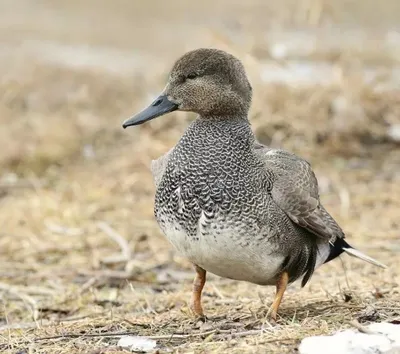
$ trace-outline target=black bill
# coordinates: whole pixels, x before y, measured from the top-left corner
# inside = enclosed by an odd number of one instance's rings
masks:
[[[139,113],[132,117],[124,121],[122,125],[124,129],[130,126],[139,125],[145,122],[158,117],[167,113],[174,111],[178,109],[178,105],[172,102],[168,99],[166,95],[160,95],[152,104]]]

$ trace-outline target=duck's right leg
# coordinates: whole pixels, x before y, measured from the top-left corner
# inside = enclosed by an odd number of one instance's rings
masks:
[[[201,299],[202,291],[206,281],[206,271],[202,268],[196,265],[194,265],[196,272],[196,276],[193,283],[193,288],[191,302],[190,306],[195,315],[202,318],[204,317],[203,309],[201,303]]]
[[[273,321],[276,321],[279,308],[280,304],[289,281],[289,275],[287,271],[283,271],[278,278],[276,285],[276,293],[275,298],[270,310],[270,316]]]

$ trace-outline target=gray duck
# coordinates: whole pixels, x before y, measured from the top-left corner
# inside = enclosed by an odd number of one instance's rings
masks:
[[[186,53],[174,64],[164,91],[150,106],[123,123],[124,128],[137,125],[176,110],[194,112],[199,115],[189,126],[175,147],[163,156],[151,163],[156,189],[154,213],[160,228],[173,246],[193,264],[197,273],[193,285],[191,308],[197,316],[204,316],[201,301],[201,295],[206,279],[207,271],[223,277],[264,285],[276,285],[276,297],[270,309],[271,318],[275,320],[284,293],[288,284],[302,277],[302,287],[306,284],[317,267],[334,259],[343,252],[381,267],[385,266],[349,245],[342,230],[320,202],[317,180],[309,163],[303,159],[287,151],[270,148],[259,143],[251,129],[248,116],[252,95],[252,89],[242,63],[232,55],[218,49],[199,49]]]

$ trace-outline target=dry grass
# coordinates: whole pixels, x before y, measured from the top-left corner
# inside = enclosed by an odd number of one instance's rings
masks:
[[[157,54],[127,76],[88,66],[73,67],[43,58],[19,60],[0,58],[9,70],[1,72],[0,93],[1,150],[0,155],[0,351],[12,353],[93,353],[118,352],[117,339],[122,332],[154,337],[163,351],[207,353],[228,351],[234,353],[293,352],[304,336],[329,333],[351,326],[350,321],[356,319],[360,322],[392,320],[400,317],[400,149],[387,136],[387,127],[400,121],[400,95],[395,89],[377,90],[378,82],[366,83],[359,75],[366,63],[385,63],[385,70],[398,63],[398,56],[386,54],[372,44],[349,55],[349,48],[324,49],[322,41],[306,59],[329,60],[339,75],[332,84],[298,87],[264,82],[259,78],[263,60],[272,61],[265,49],[260,11],[268,12],[262,2],[253,1],[254,7],[235,4],[225,13],[218,7],[227,29],[215,24],[205,29],[193,22],[194,15],[182,21],[183,10],[176,1],[150,24],[145,22],[146,8],[121,2],[117,4],[127,5],[127,10],[101,2],[96,20],[107,19],[121,31],[113,35],[108,28],[91,28],[84,19],[94,8],[73,2],[58,9],[48,4],[53,17],[62,12],[62,25],[56,26],[41,7],[37,8],[38,20],[23,17],[26,28],[0,28],[0,38],[11,46],[28,33],[37,38],[67,43],[89,43],[128,48]],[[309,285],[301,291],[297,283],[287,291],[278,324],[273,326],[265,320],[274,290],[211,276],[205,288],[204,304],[210,319],[206,324],[195,323],[188,313],[187,305],[193,274],[189,263],[173,251],[158,229],[152,212],[154,188],[148,166],[150,160],[166,152],[177,140],[192,116],[179,113],[136,129],[122,131],[120,124],[126,116],[140,109],[161,88],[172,60],[184,50],[202,45],[211,45],[229,49],[243,59],[253,82],[255,96],[251,116],[253,127],[262,142],[292,150],[311,161],[319,178],[323,203],[346,231],[350,242],[388,265],[390,269],[383,271],[345,256],[317,271]],[[296,17],[298,5],[289,1],[289,11],[271,3],[271,14],[288,26],[317,25],[333,19],[345,24],[348,19],[341,2],[326,9],[328,2],[304,2],[304,12]],[[181,37],[169,38],[173,26],[167,26],[160,42],[146,40],[128,20],[157,29],[169,23],[168,10]],[[373,29],[368,12],[368,1],[353,22],[367,32]],[[234,41],[228,29],[241,12],[242,37]],[[397,2],[388,3],[388,22]],[[204,5],[196,4],[198,14],[205,13]],[[186,37],[179,31],[187,27]]]

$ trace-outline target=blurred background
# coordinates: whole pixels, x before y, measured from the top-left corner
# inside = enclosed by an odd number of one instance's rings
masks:
[[[351,243],[391,267],[384,272],[347,257],[324,266],[300,294],[298,284],[289,291],[282,309],[290,319],[298,310],[305,331],[324,333],[343,326],[344,319],[325,311],[321,318],[309,315],[317,302],[343,301],[343,292],[358,294],[350,296],[357,304],[343,316],[351,316],[372,304],[385,308],[399,301],[400,251],[400,2],[396,0],[301,0],[198,1],[60,0],[0,0],[0,349],[33,347],[36,353],[41,350],[34,338],[61,332],[75,332],[136,330],[140,334],[187,332],[193,330],[185,313],[193,274],[189,263],[174,252],[159,230],[153,216],[154,187],[149,169],[150,161],[168,151],[178,140],[194,115],[178,112],[140,127],[122,130],[122,121],[151,102],[162,89],[174,61],[186,51],[200,47],[217,47],[228,51],[242,59],[255,90],[250,118],[258,139],[263,143],[295,152],[311,162],[319,179],[322,201],[346,232]],[[205,306],[211,314],[221,316],[226,323],[234,320],[234,313],[257,313],[269,307],[273,289],[211,277],[206,289]],[[47,342],[57,352],[72,352],[72,348],[95,348],[104,346],[102,342],[82,338],[67,342]],[[167,344],[185,351],[202,345],[200,336],[187,341]],[[258,328],[262,320],[254,314],[247,328]],[[222,349],[217,336],[207,350]],[[234,344],[242,352],[252,339]],[[388,309],[378,313],[384,319],[393,315]],[[296,333],[296,328],[289,324],[284,333]],[[296,345],[297,338],[295,334],[290,345]]]

